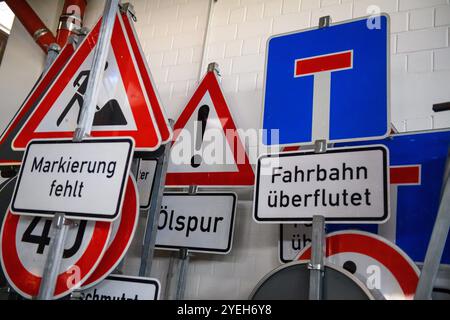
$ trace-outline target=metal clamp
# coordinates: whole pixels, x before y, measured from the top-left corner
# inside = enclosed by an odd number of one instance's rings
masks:
[[[207,68],[207,72],[215,72],[219,77],[221,76],[218,63],[214,62],[210,63],[209,63]]]
[[[325,140],[316,140],[315,143],[315,148],[314,152],[317,153],[325,153],[327,150],[327,141]]]
[[[331,16],[327,15],[329,16],[324,16],[319,18],[319,28],[322,28],[329,27],[331,23]]]
[[[323,271],[324,269],[324,265],[322,264],[316,264],[308,263],[307,268],[310,270],[318,270]]]
[[[196,185],[191,185],[190,187],[189,185],[188,192],[191,196],[192,195],[196,194],[198,190],[198,186]]]
[[[66,30],[68,31],[77,33],[81,28],[81,24],[77,24],[67,20],[63,20],[65,21],[60,21],[59,24],[58,29],[62,30]]]
[[[48,51],[53,51],[57,53],[59,53],[61,49],[61,47],[56,43],[51,43],[49,46],[47,51],[50,52]]]
[[[136,12],[133,5],[132,4],[127,2],[128,3],[120,4],[119,5],[119,9],[121,13],[125,13],[129,15],[135,22],[137,21]]]
[[[60,16],[60,21],[64,19],[71,19],[80,21],[81,24],[82,21],[81,16],[77,14],[73,14],[75,13],[71,14],[65,14]]]
[[[41,28],[37,30],[33,33],[33,39],[36,41],[41,37],[48,33],[49,32],[47,28]]]

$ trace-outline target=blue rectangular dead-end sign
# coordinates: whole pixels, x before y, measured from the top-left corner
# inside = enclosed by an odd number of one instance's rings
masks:
[[[331,142],[339,142],[385,138],[389,130],[389,18],[386,14],[374,17],[359,19],[325,27],[272,36],[267,43],[263,111],[263,142],[267,145],[282,145],[307,144],[316,140],[325,139]],[[270,130],[279,130],[279,136],[272,134]]]

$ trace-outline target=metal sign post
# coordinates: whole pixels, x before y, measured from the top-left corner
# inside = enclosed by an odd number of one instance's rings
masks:
[[[80,121],[74,135],[74,141],[78,142],[82,140],[85,136],[90,134],[95,110],[95,104],[97,100],[99,89],[99,85],[103,72],[108,52],[108,46],[111,36],[119,0],[106,0],[98,43],[95,49],[94,58],[91,72],[93,76],[89,78],[86,94],[86,98],[82,107]],[[42,300],[50,300],[53,294],[56,284],[58,271],[61,263],[68,228],[68,224],[63,213],[55,213],[52,223],[54,235],[51,239],[48,255],[46,259],[42,281],[37,299]]]
[[[416,300],[421,300],[430,299],[433,291],[434,285],[444,250],[450,227],[450,149],[449,149],[443,183],[443,188],[440,205],[428,247],[416,292],[415,297]]]
[[[188,249],[184,248],[182,248],[179,252],[179,261],[180,265],[179,269],[177,286],[176,295],[176,300],[183,300],[184,298],[185,291],[187,279],[187,274],[189,266],[189,263],[190,257]]]
[[[167,143],[158,150],[157,162],[154,181],[153,189],[151,193],[150,206],[148,214],[142,249],[141,252],[141,259],[139,272],[139,276],[149,276],[151,272],[156,238],[157,227],[162,198],[164,191],[166,175],[171,144]],[[173,121],[169,119],[170,125],[172,125]]]
[[[313,216],[312,231],[312,239],[311,245],[312,251],[310,263],[308,264],[308,268],[310,271],[309,296],[309,300],[321,300],[323,296],[323,287],[324,265],[324,258],[326,249],[325,234],[325,216],[315,215]],[[327,149],[327,140],[317,140],[315,143],[315,153],[325,153]],[[329,27],[331,20],[331,16],[324,16],[319,19],[319,28]]]
[[[80,141],[91,133],[94,115],[96,111],[96,105],[100,87],[101,80],[104,72],[104,67],[107,60],[108,51],[117,11],[118,9],[119,0],[107,0],[105,4],[97,45],[95,49],[90,76],[88,80],[84,103],[81,110],[80,119],[74,134],[74,141]]]
[[[310,263],[308,264],[308,268],[310,271],[309,296],[309,300],[321,300],[323,296],[323,288],[324,264],[324,259],[326,250],[325,233],[325,217],[320,215],[313,215],[311,246],[312,250]],[[315,153],[325,153],[327,149],[327,145],[326,140],[319,140],[315,142]]]
[[[179,264],[178,279],[176,291],[176,297],[175,295],[176,300],[180,300],[184,299],[184,295],[186,286],[187,278],[187,274],[189,266],[190,255],[189,254],[189,250],[185,248],[181,248],[179,252]],[[198,186],[190,186],[188,192],[191,195],[195,195],[197,192]],[[210,64],[208,68],[212,65]]]
[[[39,289],[38,300],[49,300],[52,298],[56,283],[59,269],[63,254],[68,229],[68,225],[64,213],[56,213],[52,221],[53,234],[45,264],[41,285]]]

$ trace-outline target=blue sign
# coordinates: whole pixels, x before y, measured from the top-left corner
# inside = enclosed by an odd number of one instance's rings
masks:
[[[316,140],[325,139],[331,142],[340,142],[366,139],[381,139],[387,136],[389,129],[389,16],[382,15],[377,17],[360,19],[327,27],[274,36],[269,39],[267,47],[264,101],[263,128],[266,130],[262,141],[267,145],[282,145],[307,144]],[[279,130],[279,137],[275,134],[270,130]]]
[[[377,233],[395,242],[400,247],[416,262],[423,263],[439,207],[447,154],[450,147],[450,130],[435,131],[393,135],[391,138],[379,141],[374,141],[362,143],[348,143],[334,145],[338,147],[377,144],[383,144],[388,147],[390,155],[391,201],[391,219],[384,225],[359,227],[366,230]],[[450,264],[450,241],[448,238],[441,263]],[[331,229],[342,229],[344,226],[331,226]],[[345,226],[352,229],[356,226]]]

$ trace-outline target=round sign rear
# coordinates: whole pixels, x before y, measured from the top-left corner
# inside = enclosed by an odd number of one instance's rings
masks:
[[[30,299],[38,294],[51,237],[51,226],[52,220],[46,218],[20,215],[15,215],[8,211],[4,219],[2,227],[0,252],[2,268],[9,283],[20,295]],[[74,224],[70,226],[67,234],[66,243],[53,297],[55,299],[65,296],[75,289],[90,276],[99,262],[105,251],[112,228],[112,222],[79,221],[73,220]]]
[[[383,295],[385,299],[413,299],[419,279],[419,269],[411,259],[396,245],[377,235],[367,232],[352,230],[332,232],[326,236],[326,249],[327,263],[342,267],[359,278],[364,282],[368,289],[377,291]],[[311,246],[309,245],[298,254],[296,260],[309,260],[311,255]]]
[[[260,281],[250,296],[251,300],[308,300],[309,294],[310,271],[306,262],[299,261],[295,261],[279,267],[268,274]],[[347,271],[339,267],[326,264],[323,279],[323,300],[370,300],[374,297],[357,278]]]

